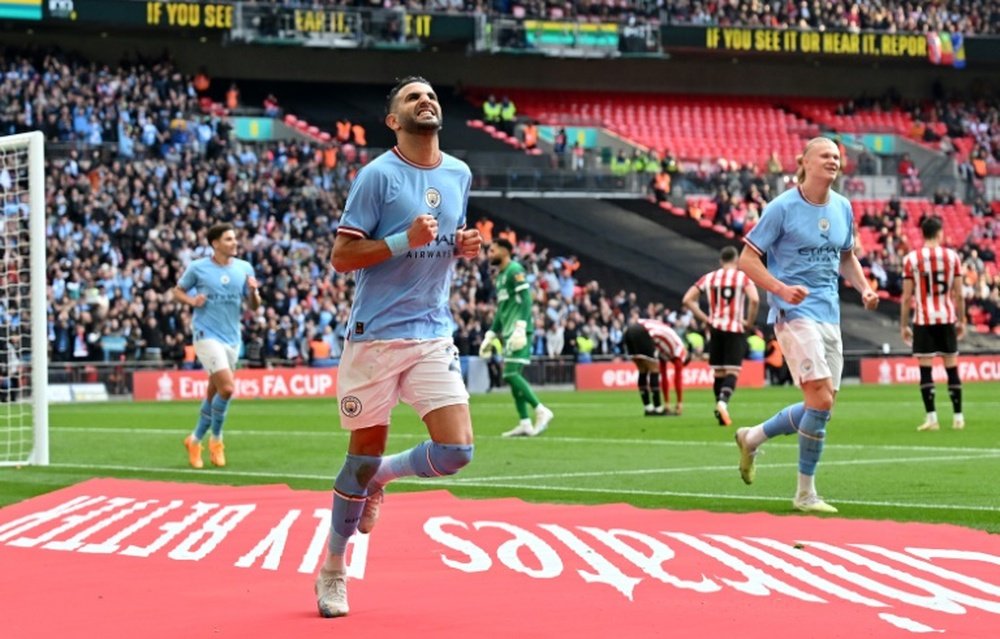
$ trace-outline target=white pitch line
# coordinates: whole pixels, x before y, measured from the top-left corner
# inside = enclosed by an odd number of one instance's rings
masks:
[[[279,473],[255,471],[237,471],[228,469],[224,470],[206,468],[198,470],[187,468],[176,468],[136,466],[91,464],[51,463],[46,466],[38,466],[39,469],[47,468],[72,470],[129,472],[155,474],[185,474],[194,477],[208,475],[220,477],[232,476],[265,479],[269,480],[280,479],[300,479],[305,480],[328,481],[331,486],[337,472],[337,468],[332,468],[330,475],[321,475],[298,473]]]
[[[764,496],[745,496],[726,494],[695,493],[672,491],[653,491],[629,489],[614,489],[533,485],[529,484],[497,483],[477,485],[473,484],[461,484],[449,481],[457,487],[484,487],[528,490],[570,492],[597,494],[660,496],[682,497],[704,499],[722,499],[748,501],[773,501],[790,502],[790,497]],[[898,508],[932,509],[995,512],[1000,512],[1000,507],[946,504],[931,504],[875,501],[832,499],[837,504],[846,504]]]
[[[559,444],[570,443],[624,445],[690,446],[695,447],[714,446],[736,448],[730,437],[723,441],[642,439],[637,438],[569,437],[553,436],[547,433],[541,438],[503,438],[498,435],[477,435],[477,439],[499,440],[513,443],[510,445],[530,445],[516,442],[534,442],[539,445],[548,443]],[[851,444],[831,443],[830,448],[853,450],[893,450],[919,452],[938,452],[986,453],[998,451],[995,447],[980,448],[975,447]],[[189,431],[174,429],[155,429],[88,427],[54,427],[49,432],[138,435],[183,435]],[[238,429],[227,430],[227,436],[236,438],[244,436],[265,437],[346,437],[348,433],[337,428],[329,431],[246,430]],[[426,440],[428,436],[424,433],[390,433],[390,439]],[[799,448],[793,439],[789,439],[790,443],[768,442],[768,448]]]
[[[648,469],[621,470],[560,473],[551,473],[528,475],[518,475],[515,479],[567,479],[591,477],[622,476],[652,474],[666,474],[691,472],[732,471],[738,466],[733,463],[722,466],[679,467]],[[822,466],[846,466],[917,462],[964,461],[980,459],[1000,458],[1000,452],[990,454],[937,457],[897,458],[835,461],[827,460],[822,461]],[[462,477],[452,480],[457,484],[465,485],[470,483],[500,481],[512,479],[508,476],[478,477]],[[798,462],[767,464],[767,468],[798,468]]]
[[[681,497],[712,500],[765,501],[786,502],[788,497],[662,491],[552,486],[532,484],[505,483],[473,484],[461,483],[454,479],[438,478],[431,480],[416,478],[400,478],[395,483],[421,486],[430,489],[437,487],[480,488],[497,488],[530,490],[544,492],[572,492],[589,494],[632,495],[667,497]],[[51,464],[45,468],[100,471],[134,472],[148,474],[184,474],[194,477],[208,475],[220,477],[233,476],[277,480],[297,479],[333,482],[333,475],[317,475],[297,473],[278,473],[206,469],[202,470],[108,465],[62,464]],[[1000,512],[1000,507],[947,504],[931,504],[837,499],[835,503],[894,508],[914,508],[919,509]]]

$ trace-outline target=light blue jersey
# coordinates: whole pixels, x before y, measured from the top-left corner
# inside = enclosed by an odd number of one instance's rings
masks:
[[[454,325],[448,302],[451,284],[456,232],[465,227],[467,202],[471,183],[471,171],[465,163],[445,153],[437,167],[426,167],[410,163],[394,148],[372,161],[359,172],[350,189],[338,233],[366,239],[380,239],[407,230],[417,215],[431,214],[439,223],[437,238],[429,244],[358,271],[354,300],[345,338],[355,341],[399,339],[432,339],[453,336]]]
[[[247,279],[254,276],[253,268],[247,261],[239,259],[232,259],[228,266],[221,266],[210,258],[201,258],[191,262],[178,282],[180,288],[192,294],[204,294],[208,298],[204,305],[193,309],[194,340],[213,339],[238,349],[241,343],[241,320],[243,298],[248,294]]]
[[[848,199],[831,190],[828,203],[821,206],[808,203],[797,188],[787,190],[767,204],[758,223],[745,239],[746,243],[761,255],[766,255],[768,272],[787,285],[803,285],[810,293],[800,305],[789,304],[770,292],[767,297],[770,308],[768,319],[769,324],[782,319],[808,318],[819,322],[839,324],[840,318],[838,283],[841,253],[852,249],[854,233],[852,209]]]

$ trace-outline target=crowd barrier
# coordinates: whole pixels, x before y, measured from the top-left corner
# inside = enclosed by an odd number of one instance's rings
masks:
[[[50,368],[49,380],[54,392],[65,401],[72,398],[69,385],[82,389],[94,388],[85,384],[103,384],[110,396],[130,396],[139,401],[195,400],[203,396],[208,378],[203,369],[181,370],[162,362],[123,362],[65,363],[53,364]],[[587,363],[578,363],[569,357],[536,358],[523,371],[532,386],[586,390],[630,390],[636,387],[637,370],[630,361],[620,358],[609,358]],[[237,374],[237,395],[244,397],[335,397],[337,367],[317,368],[289,362],[270,362],[266,368],[240,368]],[[844,378],[870,384],[916,383],[919,379],[919,370],[915,358],[902,356],[876,356],[869,352],[863,354],[845,353]],[[964,382],[1000,381],[1000,353],[961,355],[959,369],[960,375]],[[491,389],[487,361],[474,356],[463,356],[461,360],[463,376],[470,393],[484,393]],[[711,388],[713,375],[705,362],[692,362],[685,370],[685,388]],[[766,384],[764,367],[761,362],[746,360],[738,383],[741,388],[761,387]],[[940,359],[935,359],[934,380],[943,382],[946,378]],[[668,367],[668,375],[673,376],[672,367]]]

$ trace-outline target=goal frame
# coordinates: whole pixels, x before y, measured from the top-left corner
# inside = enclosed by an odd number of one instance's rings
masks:
[[[29,244],[30,309],[31,313],[31,392],[33,441],[31,451],[25,460],[0,461],[0,465],[18,465],[22,464],[49,465],[48,412],[48,354],[46,282],[46,227],[44,157],[44,135],[39,131],[23,133],[0,137],[0,150],[26,146],[28,150]]]

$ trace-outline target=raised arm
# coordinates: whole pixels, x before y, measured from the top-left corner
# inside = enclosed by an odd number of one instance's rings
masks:
[[[744,328],[748,330],[755,324],[760,302],[759,296],[756,285],[749,281],[745,288],[745,292],[748,301],[747,308],[747,316],[744,322]]]
[[[345,273],[379,264],[396,255],[403,255],[410,249],[426,245],[437,236],[438,222],[432,215],[418,215],[413,221],[407,231],[398,233],[381,239],[364,238],[352,233],[341,232],[337,234],[331,256],[331,264],[337,272]]]
[[[867,310],[874,310],[878,305],[879,299],[877,295],[872,289],[864,273],[861,265],[853,250],[841,251],[840,266],[840,271],[846,280],[853,288],[861,293],[862,303]]]
[[[963,291],[963,283],[961,277],[956,277],[953,282],[951,293],[953,298],[956,315],[956,335],[958,339],[963,339],[966,331],[966,324],[965,301]]]
[[[259,283],[255,277],[251,276],[247,278],[247,285],[249,294],[248,296],[250,309],[254,311],[258,310],[262,303],[261,295],[259,289]]]
[[[174,299],[175,299],[184,304],[194,307],[200,307],[204,305],[207,299],[207,297],[203,294],[191,295],[179,285],[172,289]]]
[[[701,291],[696,285],[692,285],[685,294],[682,300],[682,304],[686,307],[691,310],[693,315],[704,325],[708,325],[710,321],[709,317],[701,308],[699,303]]]
[[[903,280],[903,289],[900,302],[900,336],[904,343],[908,345],[912,343],[913,334],[910,322],[911,307],[915,285],[913,278],[907,278]]]
[[[799,285],[790,286],[775,278],[767,269],[756,250],[747,244],[741,252],[739,266],[756,285],[776,295],[788,303],[797,305],[802,302],[809,293],[806,287]]]

